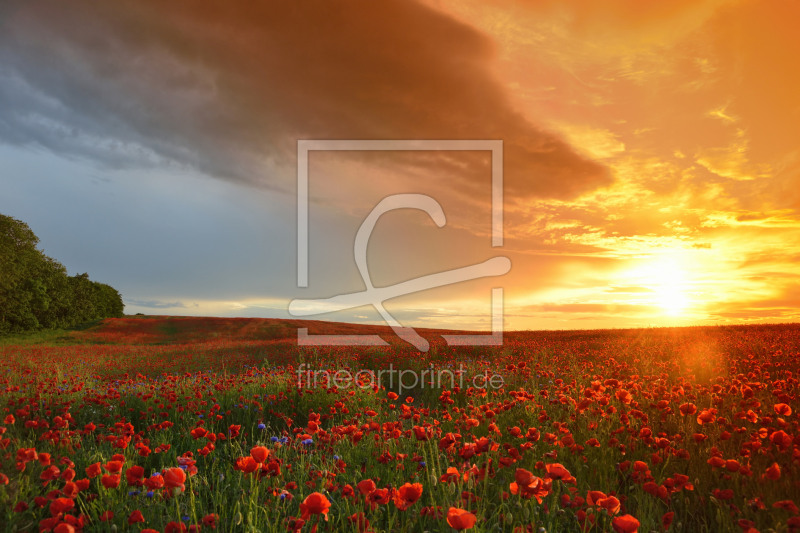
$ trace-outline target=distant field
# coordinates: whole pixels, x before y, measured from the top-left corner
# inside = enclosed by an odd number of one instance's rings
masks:
[[[5,531],[313,531],[563,531],[800,531],[800,434],[799,427],[800,325],[595,331],[508,333],[503,348],[458,348],[444,346],[437,331],[419,330],[433,345],[424,355],[393,337],[389,328],[305,321],[174,317],[130,317],[107,320],[81,330],[52,332],[0,340],[0,523]],[[318,334],[380,333],[392,345],[386,348],[297,347],[296,327]]]

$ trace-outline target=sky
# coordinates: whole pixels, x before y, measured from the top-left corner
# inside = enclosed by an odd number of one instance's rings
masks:
[[[382,198],[404,192],[435,198],[447,218],[440,228],[421,210],[405,209],[383,214],[370,237],[367,256],[371,281],[378,288],[503,256],[512,262],[509,273],[423,291],[386,301],[386,308],[406,327],[490,328],[492,288],[502,287],[506,329],[563,329],[783,322],[800,320],[800,54],[795,33],[800,3],[709,0],[514,1],[442,0],[250,2],[125,0],[88,3],[6,0],[0,8],[0,212],[27,222],[40,238],[40,247],[70,270],[116,287],[123,296],[127,313],[290,318],[288,302],[364,291],[352,248],[358,227]],[[504,245],[492,246],[492,153],[487,151],[311,151],[308,160],[308,287],[298,287],[298,140],[502,140]],[[381,323],[380,316],[369,306],[316,316],[321,319]]]

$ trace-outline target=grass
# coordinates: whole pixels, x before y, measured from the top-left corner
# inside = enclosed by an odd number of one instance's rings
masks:
[[[430,354],[419,354],[395,340],[390,348],[299,348],[291,341],[292,323],[159,317],[112,320],[79,331],[39,333],[0,342],[1,471],[9,481],[0,487],[0,521],[7,531],[28,531],[83,516],[86,531],[168,530],[172,523],[211,529],[202,520],[217,514],[216,531],[287,531],[302,515],[300,503],[317,491],[331,502],[327,519],[311,513],[301,531],[357,530],[349,518],[363,512],[373,531],[452,531],[445,516],[450,508],[463,508],[477,517],[473,531],[615,531],[623,514],[635,517],[641,531],[741,531],[743,523],[762,531],[788,531],[796,514],[785,502],[795,493],[798,468],[797,378],[800,335],[799,326],[509,334],[502,349],[454,348],[436,344]],[[298,386],[297,369],[301,363],[319,369],[358,371],[363,369],[448,370],[462,364],[468,377],[491,371],[503,375],[502,389],[419,383],[405,391],[385,381],[366,387]],[[356,486],[367,478],[389,494],[407,483],[421,483],[421,499],[402,511],[391,499],[371,507]],[[142,466],[145,477],[181,466],[189,472],[183,492],[127,485],[125,471]],[[104,488],[101,476],[89,477],[86,469],[95,462],[107,465],[117,453],[125,459],[119,488]],[[541,501],[511,493],[520,468],[551,485]],[[261,476],[234,468],[256,445],[270,450]],[[614,513],[587,502],[591,491],[600,491],[620,504]],[[567,482],[548,476],[547,465],[561,464],[576,480]],[[69,496],[75,507],[66,513],[50,512],[52,501]],[[718,409],[715,422],[701,425],[696,416],[704,409]],[[714,455],[738,462],[735,470],[710,466]],[[56,466],[60,475],[45,485],[41,476]],[[780,478],[764,477],[772,463],[780,465]],[[774,405],[787,404],[793,413],[778,417]],[[133,512],[140,511],[145,523],[127,524]],[[789,436],[788,447],[773,440],[781,431]],[[683,415],[680,407],[694,404],[698,412]],[[673,524],[666,529],[661,522],[672,511]],[[453,480],[442,481],[449,468],[457,470]],[[70,482],[89,485],[74,494]],[[76,474],[71,482],[61,476],[72,469]],[[686,474],[692,487],[675,481]],[[653,488],[664,487],[664,496],[654,495]]]

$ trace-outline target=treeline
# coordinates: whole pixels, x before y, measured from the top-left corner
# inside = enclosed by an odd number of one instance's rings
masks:
[[[122,316],[124,307],[120,294],[111,286],[90,280],[86,273],[69,277],[64,266],[37,249],[38,238],[27,224],[11,217],[0,214],[0,335],[44,329],[66,328],[98,319]]]

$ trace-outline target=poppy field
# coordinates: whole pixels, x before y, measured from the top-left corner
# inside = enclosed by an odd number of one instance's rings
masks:
[[[2,531],[130,531],[134,532],[231,531],[399,531],[619,532],[682,531],[800,532],[800,436],[799,427],[800,325],[507,333],[503,347],[447,347],[435,332],[420,331],[433,345],[425,355],[396,339],[387,347],[298,347],[295,340],[298,324],[314,333],[387,332],[382,328],[279,320],[130,317],[105,320],[85,330],[55,332],[0,340],[0,523]],[[374,377],[380,369],[402,369],[421,377],[412,384]],[[329,377],[342,370],[355,378],[347,383]],[[449,379],[433,380],[433,370],[446,372]],[[308,380],[308,368],[327,379]]]

